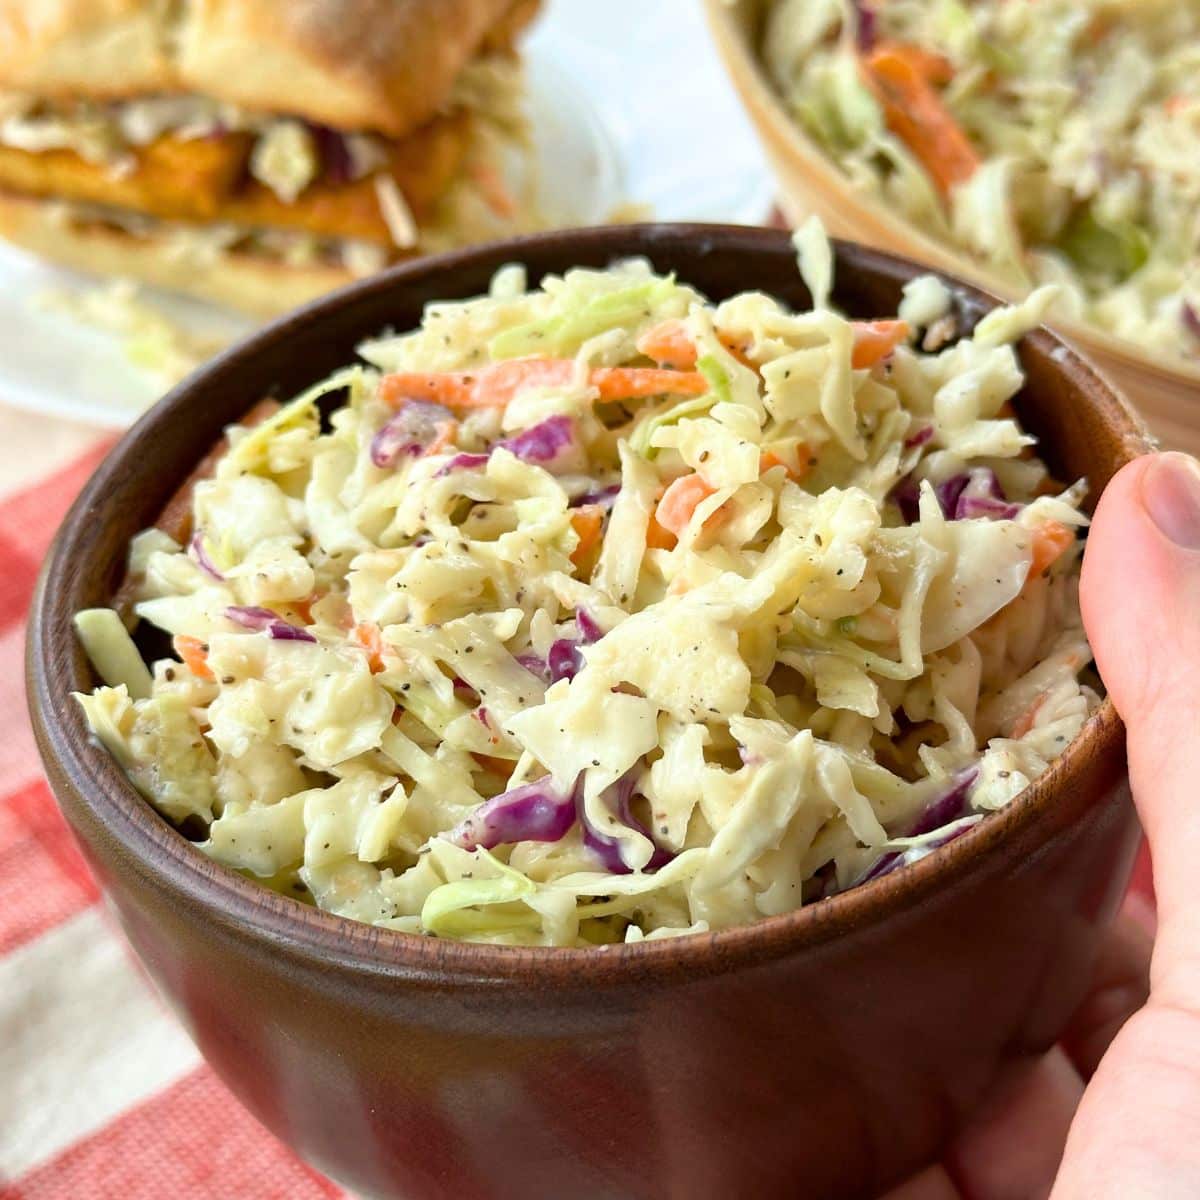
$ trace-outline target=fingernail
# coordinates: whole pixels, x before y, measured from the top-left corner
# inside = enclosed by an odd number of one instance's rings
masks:
[[[1169,452],[1158,456],[1143,475],[1142,500],[1149,515],[1162,534],[1178,546],[1191,550],[1200,549],[1200,464],[1189,455],[1178,452]]]

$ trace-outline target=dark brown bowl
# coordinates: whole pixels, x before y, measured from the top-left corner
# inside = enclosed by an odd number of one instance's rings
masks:
[[[38,741],[52,786],[142,961],[185,1022],[205,1056],[253,1113],[315,1165],[365,1195],[418,1198],[867,1197],[932,1157],[1003,1067],[1048,1049],[1084,992],[1102,938],[1125,887],[1139,831],[1127,792],[1123,727],[1107,702],[1050,771],[1007,809],[919,864],[804,910],[728,931],[600,949],[510,949],[414,937],[359,925],[280,897],[207,859],[150,809],[90,736],[70,692],[95,683],[70,627],[73,612],[111,599],[131,536],[154,520],[175,488],[229,424],[269,391],[287,397],[351,359],[360,338],[417,324],[426,301],[479,294],[499,264],[524,261],[531,277],[641,254],[717,299],[753,287],[805,305],[789,239],[774,231],[712,226],[642,226],[550,234],[408,264],[304,309],[223,355],[154,407],[110,454],[69,513],[44,568],[29,623],[28,690]],[[1096,494],[1145,444],[1137,421],[1097,375],[1049,332],[1036,331],[1019,348],[1029,383],[1016,405],[1060,478],[1088,477]],[[854,315],[892,314],[915,265],[850,245],[838,245],[837,303]],[[956,284],[963,309],[979,314],[994,301]]]

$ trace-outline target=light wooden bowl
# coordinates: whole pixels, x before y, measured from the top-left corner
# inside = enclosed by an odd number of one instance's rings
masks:
[[[855,190],[834,163],[796,124],[767,74],[759,53],[761,23],[767,0],[705,0],[711,28],[730,74],[753,121],[779,181],[781,206],[787,219],[794,224],[814,213],[820,216],[831,234],[895,252],[972,282],[1002,296],[1017,298],[1012,288],[995,279],[987,269],[949,245],[929,237],[898,214]],[[1072,320],[1053,320],[1054,329],[1075,344],[1141,412],[1163,444],[1200,454],[1200,369],[1141,350],[1136,344]]]

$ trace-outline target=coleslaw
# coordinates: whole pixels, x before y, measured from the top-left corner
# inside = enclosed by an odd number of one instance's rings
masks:
[[[1077,598],[1085,484],[1054,485],[1009,405],[1024,383],[1014,345],[1054,297],[1043,291],[968,328],[948,287],[932,276],[911,282],[896,319],[852,322],[831,305],[833,261],[821,227],[811,223],[795,239],[814,305],[800,313],[757,291],[713,303],[640,259],[548,278],[531,290],[519,265],[501,269],[486,297],[429,306],[420,329],[363,344],[360,360],[253,425],[235,426],[210,478],[194,485],[186,528],[146,530],[130,546],[131,610],[81,612],[76,627],[104,684],[78,699],[95,734],[147,799],[217,861],[329,912],[405,932],[507,944],[583,946],[717,929],[788,911],[906,866],[1008,804],[1073,740],[1098,703]],[[147,665],[128,628],[168,634],[175,650]]]
[[[763,36],[763,59],[797,120],[864,193],[897,210],[923,232],[964,249],[1012,286],[1061,285],[1056,314],[1085,320],[1148,349],[1200,359],[1200,71],[1200,6],[1168,0],[1039,0],[1038,4],[986,0],[774,0]]]

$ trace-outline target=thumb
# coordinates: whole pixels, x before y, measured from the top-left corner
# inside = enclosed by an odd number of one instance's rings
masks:
[[[1139,459],[1122,470],[1102,495],[1088,542],[1081,586],[1081,603],[1085,624],[1103,681],[1127,728],[1131,781],[1137,808],[1151,845],[1162,932],[1178,917],[1200,939],[1200,872],[1200,805],[1194,802],[1200,792],[1200,466],[1189,455],[1170,453]],[[1193,941],[1194,953],[1200,953],[1200,940]]]
[[[1081,592],[1084,620],[1102,678],[1127,727],[1130,774],[1135,801],[1151,847],[1160,916],[1148,1004],[1121,1029],[1088,1087],[1071,1129],[1053,1200],[1106,1200],[1110,1197],[1200,1195],[1200,870],[1200,563],[1200,466],[1186,454],[1170,453],[1141,459],[1124,468],[1107,488],[1099,504],[1085,555]]]

